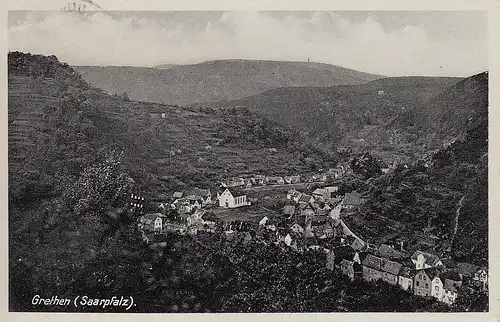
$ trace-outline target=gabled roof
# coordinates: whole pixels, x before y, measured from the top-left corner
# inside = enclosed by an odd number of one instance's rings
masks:
[[[173,198],[182,198],[183,194],[183,192],[176,191],[175,193],[174,191]]]
[[[381,244],[378,249],[378,252],[379,256],[389,259],[400,259],[404,257],[404,255],[402,252],[398,251],[390,246],[385,244]]]
[[[317,194],[322,195],[326,192],[325,189],[317,188],[313,193],[313,194]]]
[[[380,271],[382,268],[382,259],[371,254],[368,254],[365,258],[362,263],[362,265],[375,269]]]
[[[459,273],[455,271],[449,271],[442,274],[443,278],[451,281],[458,282],[462,281],[462,279]]]
[[[312,196],[307,194],[302,194],[300,197],[299,202],[309,202],[311,200]]]
[[[432,280],[436,277],[439,277],[441,273],[441,271],[435,268],[427,268],[429,269],[425,269],[425,271],[430,279],[431,280]]]
[[[216,222],[220,220],[219,217],[212,212],[205,212],[202,216],[201,218],[206,221],[211,221]]]
[[[417,259],[419,255],[423,255],[425,259],[425,263],[431,266],[434,266],[439,261],[439,257],[437,255],[431,254],[430,253],[417,250],[418,251],[415,251],[411,257],[412,260],[417,260]]]
[[[382,263],[383,263],[382,267],[382,271],[395,275],[398,275],[402,267],[402,264],[398,263],[393,261],[387,260],[382,259]]]
[[[241,190],[234,187],[227,187],[229,188],[225,188],[230,192],[233,197],[245,196],[246,194]]]

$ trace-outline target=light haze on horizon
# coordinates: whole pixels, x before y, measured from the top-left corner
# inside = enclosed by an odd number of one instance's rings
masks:
[[[222,59],[244,59],[288,61],[313,61],[331,64],[366,72],[390,76],[418,75],[435,76],[469,76],[488,69],[487,13],[483,12],[458,12],[392,11],[370,12],[362,11],[252,12],[248,11],[226,12],[215,11],[195,12],[114,12],[96,11],[83,14],[55,11],[9,11],[8,50],[53,55],[71,65],[155,66],[161,64],[189,64]]]

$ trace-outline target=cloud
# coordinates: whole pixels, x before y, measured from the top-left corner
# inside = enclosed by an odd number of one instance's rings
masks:
[[[389,75],[468,75],[486,68],[487,61],[485,35],[463,38],[459,30],[451,30],[446,38],[434,39],[430,29],[423,25],[403,25],[388,30],[375,18],[369,16],[365,19],[357,20],[332,12],[313,12],[306,14],[293,14],[279,15],[266,12],[221,12],[217,18],[199,22],[196,29],[191,21],[180,22],[173,24],[163,23],[170,18],[167,13],[153,16],[139,13],[123,15],[115,15],[104,12],[90,12],[84,15],[62,12],[32,13],[9,27],[9,49],[35,53],[54,54],[61,60],[76,65],[124,65],[151,66],[162,63],[191,63],[209,60],[231,58],[286,60],[311,60],[335,64],[364,71]]]

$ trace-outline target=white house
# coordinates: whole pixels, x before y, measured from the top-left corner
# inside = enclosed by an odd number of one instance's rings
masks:
[[[157,217],[154,222],[154,229],[155,231],[160,230],[162,230],[163,226],[162,223],[162,219],[161,217]]]
[[[263,218],[259,221],[259,225],[262,226],[266,225],[266,224],[269,219],[266,215],[264,218]]]
[[[438,257],[438,256],[425,252],[417,250],[418,251],[415,251],[411,257],[411,259],[414,265],[416,270],[439,267],[443,266],[442,262]]]
[[[440,302],[443,298],[444,294],[444,284],[441,278],[437,275],[432,279],[431,284],[431,296],[439,300]]]
[[[227,188],[221,193],[223,194],[218,194],[217,198],[219,203],[219,206],[225,208],[233,208],[250,205],[250,202],[247,201],[247,195],[242,192],[236,189],[232,188]]]
[[[457,289],[453,286],[448,286],[448,285],[444,287],[443,297],[442,297],[441,301],[447,303],[448,305],[452,305],[455,301],[458,295],[458,293]]]

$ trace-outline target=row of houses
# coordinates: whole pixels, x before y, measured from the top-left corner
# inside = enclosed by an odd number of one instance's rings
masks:
[[[168,216],[160,213],[148,214],[139,217],[138,222],[138,227],[142,234],[143,238],[147,242],[149,238],[148,235],[155,235],[164,234],[170,232],[176,232],[182,235],[187,234],[195,235],[201,231],[211,233],[215,233],[217,228],[221,221],[219,219],[213,212],[202,209],[199,209],[190,214],[184,213],[170,213]]]
[[[172,210],[176,210],[180,213],[191,213],[197,210],[209,207],[213,205],[225,208],[234,208],[251,205],[250,204],[244,191],[236,187],[226,187],[219,191],[216,196],[212,197],[211,191],[208,189],[204,189],[194,188],[186,193],[178,191],[173,194],[171,204],[166,203],[160,204],[160,209],[164,210],[168,208]]]
[[[417,250],[410,256],[404,252],[399,251],[388,245],[382,244],[379,248],[360,252],[349,246],[344,246],[333,250],[327,254],[326,267],[332,270],[337,269],[351,280],[360,279],[370,282],[381,280],[389,284],[397,286],[413,295],[425,297],[433,297],[440,301],[449,305],[453,304],[458,296],[458,290],[466,279],[469,285],[474,285],[480,290],[487,290],[488,276],[486,269],[466,263],[459,263],[455,265],[444,265],[437,255]]]
[[[223,188],[229,187],[250,188],[254,186],[275,185],[295,184],[305,182],[313,183],[314,182],[323,183],[329,180],[341,178],[341,177],[350,172],[350,168],[347,163],[344,163],[335,168],[328,169],[328,171],[323,171],[319,173],[308,175],[273,176],[259,175],[255,175],[246,178],[236,177],[231,178],[228,180],[220,182]]]

